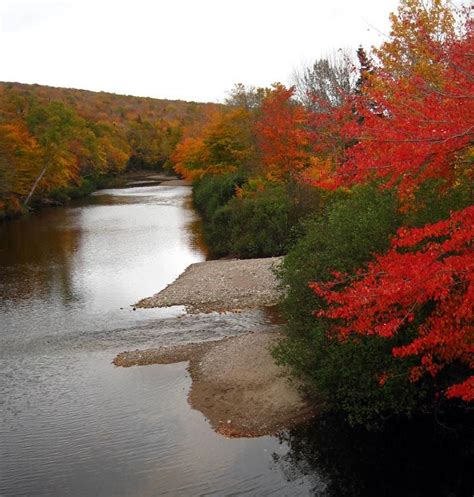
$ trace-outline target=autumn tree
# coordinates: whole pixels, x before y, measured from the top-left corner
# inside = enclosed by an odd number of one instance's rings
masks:
[[[268,179],[281,181],[303,170],[308,164],[309,159],[308,148],[310,137],[310,133],[307,127],[307,114],[303,107],[292,98],[295,92],[294,88],[286,88],[280,84],[275,84],[271,93],[263,100],[255,127],[255,131],[260,154],[260,158],[264,169],[264,173]]]
[[[442,67],[439,55],[443,48],[453,42],[456,37],[456,15],[448,0],[401,0],[398,11],[390,15],[391,27],[389,38],[378,48],[374,48],[374,54],[379,60],[385,72],[390,74],[396,79],[402,79],[408,76],[420,77],[427,81],[435,83],[441,82],[438,72]]]
[[[414,67],[407,73],[400,72],[406,53],[394,34],[393,43],[385,46],[386,64],[377,75],[375,84],[371,84],[354,100],[362,120],[346,122],[342,131],[354,138],[355,144],[348,151],[347,159],[332,176],[332,186],[342,185],[347,186],[375,181],[387,189],[396,189],[404,212],[415,209],[416,192],[430,181],[438,182],[440,196],[451,189],[472,182],[473,100],[473,41],[472,24],[468,23],[460,38],[453,39],[449,30],[445,37],[432,37],[451,17],[441,9],[441,2],[433,2],[433,11],[415,8],[420,2],[405,1],[398,16],[392,18],[395,34],[402,27],[419,26],[418,37],[412,40],[413,46],[405,47],[412,55],[425,54],[424,49],[435,47],[424,60],[421,56],[405,61]],[[457,397],[467,401],[474,400],[474,381],[469,372],[473,367],[473,277],[474,271],[472,246],[474,211],[472,205],[451,213],[448,218],[416,228],[403,227],[392,240],[390,249],[354,275],[335,273],[332,282],[312,282],[311,287],[318,297],[325,300],[328,307],[317,312],[318,317],[332,320],[331,330],[342,340],[357,340],[357,335],[389,340],[396,338],[399,343],[391,349],[395,358],[413,357],[415,364],[410,370],[410,379],[414,382],[430,376],[447,397]],[[391,375],[380,370],[379,380],[381,387],[390,381]],[[428,61],[439,62],[432,72]],[[443,45],[434,45],[441,40]]]
[[[382,86],[373,86],[355,101],[358,114],[363,117],[363,122],[349,121],[341,131],[358,142],[348,151],[348,159],[337,171],[337,185],[348,185],[376,179],[384,182],[387,187],[395,186],[408,200],[419,184],[431,178],[443,178],[449,185],[461,180],[470,181],[470,153],[474,132],[471,116],[474,112],[473,93],[474,89],[472,75],[474,71],[472,52],[474,43],[472,30],[469,30],[463,39],[452,43],[450,47],[439,54],[445,68],[439,73],[443,80],[442,89],[434,88],[429,81],[413,76],[403,80],[394,81],[389,75],[382,77],[387,84]],[[376,102],[379,112],[373,111],[373,102]],[[387,96],[386,89],[389,85],[391,91]]]
[[[267,88],[258,88],[251,86],[246,86],[242,83],[238,83],[233,87],[225,101],[226,105],[248,110],[253,109],[258,109],[261,105],[264,98],[269,94],[270,90]]]
[[[34,138],[29,134],[27,129],[19,123],[5,124],[0,124],[0,217],[6,213],[19,211],[21,202],[28,194],[39,172],[37,166],[41,157],[40,147]]]
[[[30,110],[27,117],[27,125],[30,132],[42,147],[41,160],[41,170],[25,201],[27,203],[42,180],[42,188],[49,189],[67,186],[73,180],[79,178],[80,168],[79,156],[87,149],[87,153],[91,152],[87,147],[85,136],[91,137],[85,129],[85,122],[76,115],[73,110],[68,108],[61,103],[52,102],[45,105],[36,102]]]
[[[128,127],[127,138],[130,149],[130,158],[129,165],[131,168],[162,167],[167,159],[166,152],[166,143],[167,124],[162,120],[157,120],[153,122],[142,118],[131,121]]]
[[[174,166],[174,171],[186,179],[192,180],[201,176],[205,173],[208,168],[208,156],[202,138],[198,137],[186,137],[178,144],[173,154],[172,159]]]
[[[175,170],[180,174],[191,179],[200,177],[206,173],[221,174],[239,169],[251,168],[255,160],[254,141],[251,126],[251,111],[240,107],[236,107],[229,110],[224,110],[214,113],[198,135],[194,137],[187,137],[178,145],[172,159],[175,164]]]

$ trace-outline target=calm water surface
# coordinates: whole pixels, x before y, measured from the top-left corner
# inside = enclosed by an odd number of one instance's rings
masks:
[[[274,326],[260,310],[242,314],[187,316],[181,307],[168,310],[133,310],[131,304],[164,288],[190,264],[206,258],[194,234],[195,216],[189,206],[189,187],[155,185],[100,191],[88,199],[63,208],[46,210],[0,226],[0,496],[86,496],[309,495],[318,477],[290,476],[276,460],[288,452],[288,443],[275,437],[228,440],[214,433],[202,415],[188,406],[187,395],[190,383],[185,364],[124,369],[110,365],[115,353],[126,349],[209,339]]]

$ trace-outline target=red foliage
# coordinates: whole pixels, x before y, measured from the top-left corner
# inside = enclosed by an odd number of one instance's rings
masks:
[[[418,75],[413,75],[406,78],[397,78],[380,70],[362,94],[354,97],[351,110],[358,116],[359,120],[349,119],[341,128],[341,136],[358,142],[348,150],[347,159],[336,172],[336,177],[329,178],[331,187],[355,184],[373,179],[382,180],[387,187],[397,186],[402,198],[409,199],[416,187],[429,178],[444,178],[452,183],[463,173],[469,174],[469,165],[463,169],[462,155],[474,139],[474,127],[472,119],[474,112],[474,37],[471,24],[462,40],[458,40],[437,53],[441,83],[437,84]]]
[[[341,96],[340,106],[332,106],[320,100],[317,101],[318,112],[309,112],[307,118],[312,156],[309,160],[309,166],[298,173],[299,180],[310,185],[322,187],[326,189],[335,189],[342,186],[341,179],[337,173],[341,164],[345,163],[349,147],[353,142],[353,137],[349,132],[351,128],[350,124],[357,122],[358,117],[354,112],[354,106],[350,95]]]
[[[474,205],[452,214],[449,219],[421,228],[401,228],[392,242],[391,248],[386,255],[378,255],[365,272],[359,272],[354,280],[338,292],[336,288],[348,280],[345,275],[336,274],[334,282],[327,283],[310,283],[311,288],[329,304],[328,310],[318,312],[319,316],[342,320],[335,328],[339,334],[344,337],[350,334],[375,335],[391,337],[420,316],[418,312],[429,304],[434,308],[417,328],[417,337],[408,344],[393,349],[393,355],[399,357],[420,356],[420,363],[411,370],[411,381],[417,381],[425,371],[434,376],[447,364],[458,362],[474,368],[474,327],[472,323],[474,302],[474,257],[472,243],[474,232]],[[447,391],[447,397],[460,397],[466,401],[474,399],[474,376],[463,382],[452,386]]]
[[[304,108],[291,100],[294,93],[294,88],[288,89],[281,85],[275,85],[271,93],[263,100],[258,120],[256,124],[256,134],[261,154],[261,160],[265,167],[268,178],[280,180],[300,170],[306,165],[309,158],[307,148],[311,136],[306,126],[307,116]]]
[[[410,207],[414,191],[428,179],[443,179],[442,183],[449,186],[472,180],[472,144],[474,137],[474,45],[473,24],[468,22],[463,38],[446,40],[444,45],[433,45],[427,40],[435,65],[428,61],[416,71],[389,72],[391,67],[380,68],[369,78],[361,93],[354,96],[351,105],[339,110],[347,113],[346,120],[336,116],[340,126],[339,137],[346,141],[352,139],[353,143],[339,167],[313,183],[328,189],[376,180],[384,186],[397,188],[405,208]],[[327,301],[328,307],[316,315],[333,319],[336,335],[343,339],[351,335],[373,335],[390,338],[406,330],[417,335],[409,343],[393,348],[394,357],[418,357],[417,365],[410,370],[410,379],[415,382],[426,373],[434,377],[446,366],[453,364],[474,368],[474,333],[473,318],[474,296],[474,256],[472,246],[474,231],[474,206],[451,214],[449,219],[419,228],[402,228],[394,238],[390,250],[384,255],[378,255],[365,271],[357,273],[353,280],[346,275],[335,274],[332,283],[310,283],[315,293]],[[474,401],[474,375],[457,381],[445,389],[446,397]],[[385,372],[380,378],[380,385],[388,381]]]

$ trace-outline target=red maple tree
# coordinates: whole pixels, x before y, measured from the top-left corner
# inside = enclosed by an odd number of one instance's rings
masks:
[[[311,288],[329,304],[328,310],[318,311],[318,316],[341,320],[334,328],[343,338],[351,334],[376,335],[387,338],[392,337],[417,319],[417,313],[428,305],[432,308],[428,316],[417,328],[417,336],[409,344],[393,348],[393,356],[404,357],[411,355],[420,357],[419,365],[412,368],[410,376],[413,381],[418,380],[425,371],[434,376],[447,365],[457,361],[470,368],[474,367],[474,328],[472,321],[474,314],[474,251],[472,245],[474,230],[474,206],[452,214],[449,219],[421,228],[401,228],[387,253],[376,257],[366,270],[360,272],[341,290],[341,284],[347,283],[347,275],[335,274],[335,279],[328,283],[310,283]],[[453,385],[447,391],[448,397],[456,396],[466,400],[474,400],[474,375],[462,383]]]
[[[292,100],[295,88],[287,88],[278,83],[262,102],[260,113],[255,126],[255,130],[261,155],[261,160],[265,168],[266,177],[273,180],[281,180],[303,169],[307,164],[309,158],[308,149],[310,138],[310,133],[306,126],[307,120],[306,112],[302,106]]]
[[[339,133],[346,139],[351,139],[357,143],[347,151],[347,159],[337,170],[336,175],[329,178],[330,182],[319,182],[323,186],[337,186],[350,185],[375,179],[383,182],[386,187],[396,187],[403,198],[409,201],[414,190],[428,178],[443,178],[452,183],[465,175],[472,180],[472,171],[469,161],[463,161],[463,157],[474,138],[474,124],[472,118],[474,114],[474,36],[471,23],[464,38],[437,52],[438,63],[442,69],[442,84],[436,84],[418,75],[397,80],[382,70],[377,71],[377,79],[363,94],[354,96],[351,109],[360,119],[347,119]]]
[[[392,241],[390,250],[384,255],[380,255],[353,279],[337,273],[330,283],[310,283],[311,288],[328,303],[328,309],[317,312],[319,316],[335,319],[334,328],[341,337],[352,335],[375,335],[388,338],[409,328],[416,333],[415,338],[405,345],[395,347],[392,352],[395,357],[418,356],[420,361],[410,370],[410,379],[415,382],[426,373],[435,376],[448,365],[457,364],[472,369],[474,365],[474,327],[472,323],[474,302],[474,257],[472,243],[474,232],[474,206],[450,214],[448,219],[419,228],[401,228]],[[410,207],[415,190],[428,179],[442,179],[443,186],[472,181],[472,144],[474,137],[474,41],[472,23],[468,23],[463,38],[447,43],[436,53],[441,79],[435,82],[417,73],[400,79],[379,69],[377,76],[363,93],[353,98],[353,110],[358,119],[346,120],[340,132],[357,142],[347,152],[347,160],[332,174],[316,184],[332,188],[376,180],[384,187],[397,189],[405,209]],[[467,401],[474,401],[474,376],[465,375],[444,390],[448,398],[457,397]],[[383,375],[379,381],[383,383],[388,379]]]

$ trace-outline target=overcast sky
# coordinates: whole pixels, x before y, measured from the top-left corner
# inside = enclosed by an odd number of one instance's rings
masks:
[[[355,49],[360,43],[366,47],[380,44],[389,29],[388,14],[398,6],[398,0],[166,0],[60,0],[56,1],[28,0],[0,0],[0,80],[43,84],[162,98],[204,101],[222,101],[235,83],[240,82],[257,86],[267,86],[276,81],[288,83],[294,69],[341,47]]]

